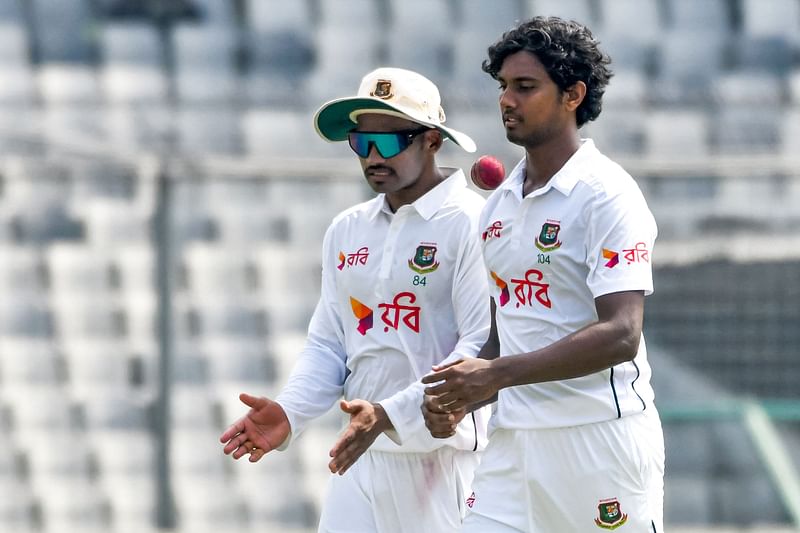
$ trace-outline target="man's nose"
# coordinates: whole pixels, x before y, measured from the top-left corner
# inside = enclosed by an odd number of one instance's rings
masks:
[[[366,158],[365,159],[368,163],[372,164],[376,163],[385,162],[386,159],[381,156],[376,147],[375,143],[369,143],[369,150]]]

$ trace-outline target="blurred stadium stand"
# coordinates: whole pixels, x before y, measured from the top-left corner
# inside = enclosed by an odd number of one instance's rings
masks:
[[[381,64],[418,69],[440,85],[450,124],[474,136],[482,153],[496,154],[510,169],[523,152],[505,141],[498,114],[496,84],[479,69],[488,45],[515,22],[536,14],[558,15],[588,23],[613,57],[616,75],[606,95],[603,115],[583,132],[631,172],[644,192],[659,222],[654,294],[648,301],[645,327],[667,442],[665,520],[671,532],[786,531],[800,526],[800,332],[800,0],[3,0],[0,8],[0,318],[0,532],[314,531],[327,476],[327,454],[342,420],[333,411],[287,451],[269,456],[256,466],[224,458],[216,436],[244,411],[237,393],[276,394],[301,346],[319,292],[319,249],[324,230],[337,211],[372,196],[349,149],[317,138],[310,120],[321,101],[354,92],[363,73]],[[471,158],[446,145],[441,160],[469,169]]]

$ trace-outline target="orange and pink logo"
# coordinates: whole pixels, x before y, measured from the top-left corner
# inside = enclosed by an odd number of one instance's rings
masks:
[[[602,254],[605,259],[608,259],[608,262],[604,265],[608,268],[614,268],[619,262],[619,253],[609,249],[603,248],[602,250]]]
[[[356,252],[345,255],[343,251],[340,251],[338,255],[339,264],[337,265],[337,269],[342,270],[347,266],[349,268],[358,265],[366,265],[369,257],[369,247],[363,246],[356,251]]]
[[[493,271],[490,272],[491,276],[500,290],[499,302],[501,307],[506,305],[510,301],[510,296],[508,287],[507,283],[503,280]]]
[[[373,313],[372,309],[368,307],[353,297],[350,298],[351,307],[355,316],[360,321],[357,329],[362,336],[366,335],[366,332],[373,327]]]

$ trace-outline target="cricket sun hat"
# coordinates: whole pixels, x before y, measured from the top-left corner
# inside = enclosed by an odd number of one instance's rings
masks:
[[[445,136],[468,152],[473,152],[477,149],[475,143],[468,135],[443,125],[445,121],[445,113],[441,106],[441,98],[437,86],[424,76],[412,71],[396,68],[379,68],[365,75],[358,90],[357,96],[336,99],[323,104],[314,116],[314,125],[320,136],[331,142],[347,140],[349,132],[355,127],[357,118],[361,114],[372,113],[396,116],[437,129]]]

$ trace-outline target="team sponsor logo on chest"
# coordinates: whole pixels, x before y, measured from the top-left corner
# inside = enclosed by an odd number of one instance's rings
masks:
[[[416,303],[416,294],[405,291],[394,295],[392,302],[379,303],[377,307],[382,310],[381,319],[384,325],[383,331],[407,329],[416,333],[420,333],[420,319],[421,307],[412,304]],[[351,296],[350,301],[352,311],[358,322],[356,329],[363,337],[369,330],[373,328],[374,316],[373,309],[355,298]]]
[[[431,273],[438,269],[440,263],[436,261],[437,243],[427,243],[423,242],[417,247],[413,258],[408,259],[408,265],[411,270],[423,275]]]
[[[527,306],[531,307],[535,304],[549,309],[553,306],[549,294],[550,284],[544,281],[544,273],[537,269],[528,269],[522,277],[509,279],[510,284],[513,288],[513,294],[516,301],[514,307],[519,308],[523,306]],[[501,278],[493,271],[490,274],[500,292],[498,298],[500,307],[504,307],[510,300],[509,282]]]
[[[616,529],[626,523],[628,515],[623,513],[619,502],[616,497],[611,499],[601,500],[598,505],[598,515],[594,520],[596,525],[601,528],[611,530]]]
[[[541,230],[535,240],[535,244],[538,249],[543,252],[551,252],[561,247],[562,243],[559,239],[560,225],[560,221],[552,220],[548,219],[542,226]]]
[[[346,254],[341,250],[338,255],[339,264],[337,265],[337,269],[342,270],[346,267],[348,268],[360,265],[366,265],[369,257],[369,247],[363,246],[355,252]]]
[[[485,241],[489,240],[493,238],[500,238],[502,235],[503,226],[502,221],[498,220],[494,220],[482,233],[482,240]]]

